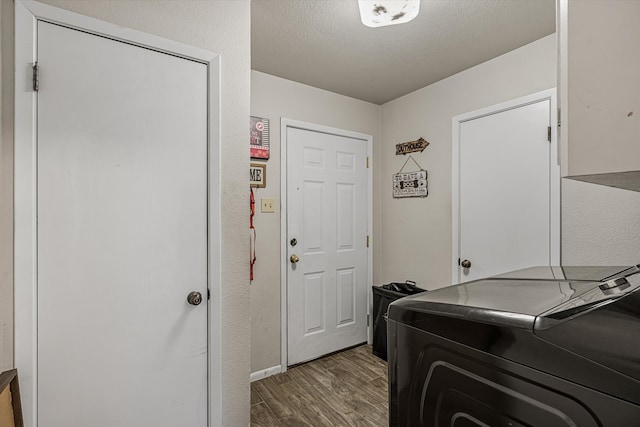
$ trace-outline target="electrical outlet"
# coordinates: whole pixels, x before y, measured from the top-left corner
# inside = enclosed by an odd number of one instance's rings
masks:
[[[262,198],[261,201],[261,212],[266,213],[274,213],[275,211],[275,199],[269,198]]]

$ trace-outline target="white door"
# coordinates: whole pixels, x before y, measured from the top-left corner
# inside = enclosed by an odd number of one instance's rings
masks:
[[[368,252],[367,245],[368,215],[367,141],[360,139],[287,126],[287,232],[288,262],[287,279],[288,301],[288,365],[304,362],[366,341]]]
[[[457,279],[461,282],[482,278],[512,270],[538,265],[550,265],[553,261],[553,245],[557,245],[558,239],[552,235],[556,228],[552,223],[555,217],[554,210],[559,210],[559,193],[554,189],[558,184],[553,181],[557,167],[552,160],[552,146],[549,136],[551,110],[549,98],[462,121],[459,125],[458,171],[459,241],[458,254]]]
[[[40,21],[38,29],[38,61],[40,68],[37,129],[38,297],[37,307],[38,425],[45,427],[184,426],[205,426],[207,422],[207,96],[207,70],[204,64]],[[199,306],[187,303],[187,294],[198,291],[205,299]]]

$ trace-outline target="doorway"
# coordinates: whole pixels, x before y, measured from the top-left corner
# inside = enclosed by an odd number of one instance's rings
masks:
[[[372,136],[285,119],[282,123],[282,176],[283,211],[282,220],[283,238],[282,295],[283,371],[288,366],[307,361],[367,341],[368,290],[371,283],[371,253],[369,240],[372,214],[370,157]]]
[[[220,379],[208,373],[219,371],[215,357],[221,343],[216,327],[220,301],[209,302],[207,294],[218,295],[220,262],[211,255],[219,244],[219,215],[210,206],[218,206],[219,192],[215,186],[218,139],[210,130],[217,128],[219,120],[211,106],[217,104],[218,55],[73,14],[46,5],[16,2],[16,64],[32,66],[33,76],[16,75],[16,204],[15,245],[16,364],[20,371],[26,425],[65,425],[191,424],[218,424]],[[70,420],[68,401],[77,408]]]
[[[560,175],[557,153],[555,88],[455,117],[453,121],[453,184],[452,193],[453,215],[453,250],[452,279],[455,284],[535,265],[558,265],[560,261]]]

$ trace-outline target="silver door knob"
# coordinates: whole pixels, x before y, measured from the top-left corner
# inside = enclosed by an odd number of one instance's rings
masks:
[[[193,291],[188,294],[187,298],[187,302],[192,305],[199,305],[202,301],[202,297],[201,293],[196,291]]]
[[[464,268],[468,268],[467,269],[471,267],[471,262],[468,260],[464,260],[461,262],[461,266]]]
[[[294,255],[291,255],[290,259],[291,263],[295,263],[294,264],[298,262],[299,261],[299,257],[297,255],[293,254]]]

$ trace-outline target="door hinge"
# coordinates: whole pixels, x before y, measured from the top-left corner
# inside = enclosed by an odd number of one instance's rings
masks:
[[[368,170],[369,166],[369,158],[367,155],[366,160],[366,167]]]
[[[561,111],[559,108],[557,111],[557,126],[560,127],[561,125]]]
[[[366,237],[366,247],[369,248],[370,241],[370,237],[368,234]]]
[[[207,289],[207,300],[210,300],[210,289]]]
[[[367,327],[369,327],[370,323],[370,316],[371,315],[367,314]]]
[[[547,136],[548,142],[551,142],[552,130],[553,129],[549,126],[547,129],[548,133],[547,131]]]
[[[32,67],[33,71],[33,75],[32,79],[33,85],[33,91],[38,91],[39,89],[39,67],[36,61]]]

